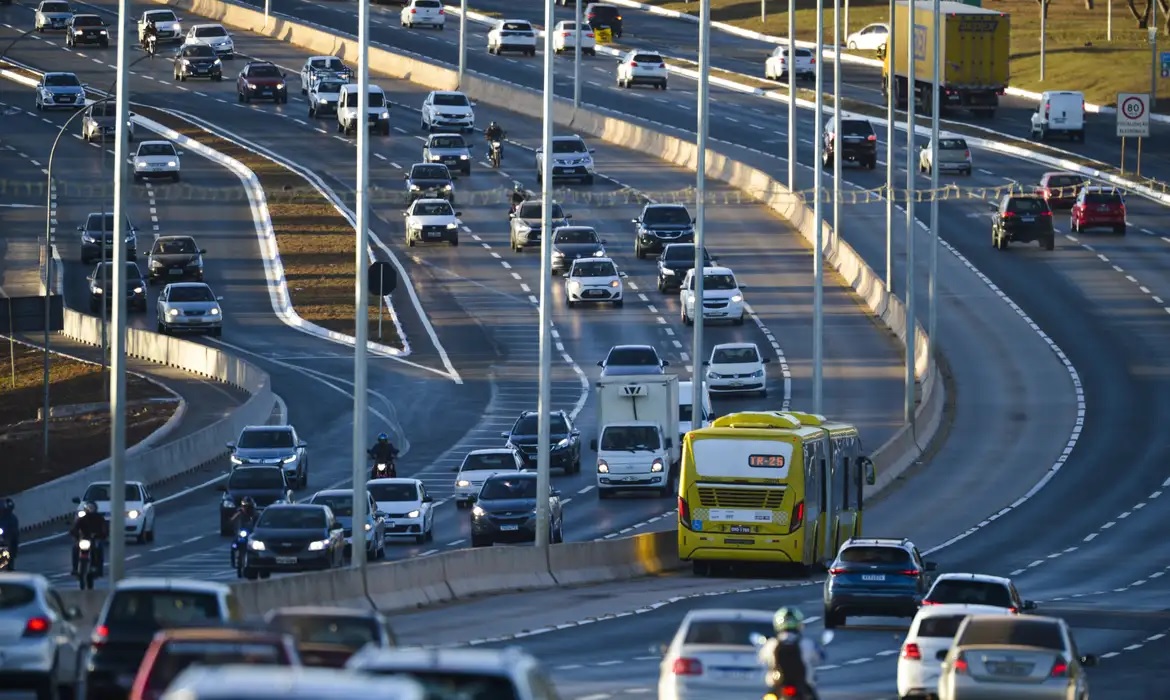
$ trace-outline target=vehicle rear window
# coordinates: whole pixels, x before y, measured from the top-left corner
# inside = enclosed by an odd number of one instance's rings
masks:
[[[1095,193],[1091,192],[1086,194],[1085,199],[1086,203],[1091,204],[1122,204],[1122,197],[1117,193]]]
[[[123,590],[115,592],[104,623],[111,626],[125,625],[143,629],[161,629],[182,626],[191,626],[211,621],[218,622],[222,617],[217,596],[212,593],[189,592],[168,590]]]
[[[485,453],[467,455],[460,471],[491,470],[501,469],[506,470],[511,470],[516,469],[516,462],[513,455],[505,453]]]
[[[966,150],[968,147],[964,139],[954,139],[944,138],[939,140],[939,148],[947,150]]]
[[[368,644],[381,642],[377,624],[373,619],[360,617],[347,617],[323,615],[279,615],[274,617],[272,624],[278,630],[292,636],[298,643],[311,644],[333,644],[356,650]]]
[[[618,15],[618,11],[616,7],[611,5],[599,5],[592,5],[589,9],[590,14],[606,17],[612,17]]]
[[[1059,623],[1025,617],[1005,616],[1001,618],[972,620],[965,628],[961,639],[956,639],[956,644],[965,646],[976,645],[1012,645],[1031,646],[1055,650],[1064,650],[1064,642]]]
[[[661,56],[656,54],[636,54],[633,59],[636,63],[659,64],[664,63],[664,62]]]
[[[33,602],[36,597],[34,589],[28,586],[11,583],[0,583],[0,610],[5,610],[24,606]]]
[[[872,127],[869,121],[865,120],[842,120],[841,125],[841,134],[847,136],[866,136],[874,134]]]
[[[843,550],[839,557],[842,562],[849,563],[907,565],[911,563],[911,556],[907,551],[898,547],[868,546],[853,546]]]
[[[1046,210],[1047,206],[1043,200],[1035,198],[1016,198],[1009,200],[1007,211],[1029,214],[1030,213],[1040,213]]]
[[[1084,180],[1081,177],[1069,175],[1071,176],[1053,176],[1048,179],[1047,184],[1051,187],[1063,187],[1078,186],[1082,184]]]
[[[191,665],[215,666],[229,664],[240,664],[264,666],[277,665],[290,665],[291,661],[286,655],[281,645],[273,643],[228,641],[192,640],[168,641],[161,649],[153,665],[146,686],[147,691],[163,691],[183,671]]]
[[[416,670],[405,668],[393,669],[363,669],[363,672],[380,675],[402,675],[413,679],[423,686],[425,698],[460,698],[492,700],[520,700],[520,696],[508,677],[481,673],[456,671],[445,669],[440,671]]]
[[[929,597],[931,601],[942,604],[965,604],[988,605],[1007,608],[1013,605],[1009,590],[1003,584],[980,581],[943,580],[936,583]]]
[[[502,27],[503,31],[508,31],[531,32],[532,28],[530,24],[517,22],[505,22]]]
[[[442,7],[441,3],[437,0],[416,0],[415,5],[416,7],[427,8],[438,8]]]
[[[941,638],[953,638],[957,632],[960,625],[966,617],[965,615],[941,615],[921,619],[918,631],[918,637]]]
[[[774,631],[770,622],[762,621],[727,620],[698,620],[691,623],[683,640],[683,644],[701,644],[747,646],[753,646],[751,639],[752,634],[759,634],[765,637],[770,637],[774,635]]]

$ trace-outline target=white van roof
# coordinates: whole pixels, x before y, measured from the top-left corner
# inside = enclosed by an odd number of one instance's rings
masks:
[[[350,83],[342,86],[342,92],[351,92],[355,93],[359,90],[359,85],[355,83]],[[373,84],[369,84],[369,93],[384,93],[382,88]]]

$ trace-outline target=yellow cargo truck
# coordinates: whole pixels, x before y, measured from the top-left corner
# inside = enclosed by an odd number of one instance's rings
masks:
[[[942,110],[967,109],[978,116],[993,117],[999,100],[1009,84],[1010,16],[1005,13],[952,1],[940,2],[940,106]],[[898,108],[907,108],[909,64],[908,39],[913,36],[916,104],[920,113],[930,113],[934,80],[934,21],[932,3],[928,0],[915,3],[914,21],[911,29],[909,3],[899,1],[895,9],[895,50],[878,49],[883,60],[882,79],[883,94],[888,98],[889,85],[894,85]]]

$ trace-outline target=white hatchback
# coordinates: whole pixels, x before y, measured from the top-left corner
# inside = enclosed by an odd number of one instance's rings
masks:
[[[770,358],[762,356],[757,345],[753,343],[725,343],[714,346],[709,360],[705,361],[707,386],[712,394],[741,393],[757,393],[761,397],[767,395],[767,381],[765,364],[769,362]]]
[[[595,36],[591,27],[583,26],[578,31],[578,23],[574,21],[562,21],[555,24],[553,41],[554,53],[558,54],[568,51],[575,51],[578,39],[580,39],[581,54],[592,56],[596,55],[596,45]]]
[[[981,605],[948,604],[922,607],[913,619],[899,654],[897,673],[898,696],[903,698],[920,697],[924,698],[936,695],[941,668],[940,651],[943,656],[949,651],[959,626],[968,615],[1011,615],[1007,608]]]
[[[765,65],[765,78],[771,80],[788,81],[789,50],[786,46],[778,46],[766,60]],[[816,59],[812,50],[797,47],[794,52],[794,67],[795,75],[798,79],[811,80],[815,79],[816,71]]]
[[[662,90],[667,89],[667,68],[663,57],[659,54],[644,51],[632,50],[618,61],[617,76],[617,87],[629,88],[639,84],[649,85]]]
[[[702,306],[704,320],[730,320],[736,325],[743,325],[745,315],[745,305],[741,287],[731,269],[724,267],[707,266],[703,271],[704,284]],[[690,269],[682,284],[680,294],[681,318],[685,326],[693,325],[696,312],[695,287],[695,269]]]
[[[536,56],[537,42],[536,33],[531,23],[525,20],[498,20],[487,35],[487,49],[489,54],[499,55],[505,52],[517,52],[531,56]]]
[[[369,480],[366,488],[381,511],[385,513],[385,537],[413,537],[420,544],[433,538],[434,510],[434,499],[426,493],[426,489],[421,480],[412,478],[382,478]]]
[[[622,307],[624,302],[622,276],[611,258],[581,258],[574,260],[568,272],[564,274],[565,281],[564,286],[566,305],[572,309],[577,303],[588,302],[610,303],[616,307]]]
[[[177,182],[181,179],[181,164],[179,153],[171,142],[163,140],[141,141],[132,160],[135,181],[140,182],[147,178],[158,177],[165,177]]]
[[[440,30],[444,29],[446,16],[441,0],[408,0],[407,4],[403,7],[400,13],[400,23],[402,27],[412,28],[418,25],[433,27]]]
[[[185,44],[200,44],[210,46],[218,56],[231,60],[235,55],[233,39],[228,31],[220,24],[199,24],[192,27],[188,32],[185,39]]]
[[[140,544],[155,541],[155,516],[154,499],[145,484],[135,481],[126,481],[124,499],[125,515],[125,535]],[[94,503],[99,514],[109,522],[111,515],[111,485],[109,481],[99,481],[90,484],[82,497],[73,499],[74,503],[80,506],[88,502]],[[79,507],[78,517],[82,512]]]
[[[509,448],[489,448],[476,450],[468,453],[457,470],[454,486],[455,501],[458,509],[466,508],[471,504],[472,498],[478,494],[484,482],[494,474],[524,471],[523,459],[516,450]]]
[[[753,635],[773,636],[772,611],[724,609],[697,609],[686,614],[670,644],[661,650],[663,657],[659,673],[658,700],[721,699],[734,700],[760,697],[765,686],[765,669],[759,660],[759,651],[752,641]]]

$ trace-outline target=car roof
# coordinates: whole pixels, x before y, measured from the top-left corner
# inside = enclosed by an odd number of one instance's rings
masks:
[[[426,162],[418,162],[411,165],[411,169],[418,167],[429,166],[438,167],[446,170],[448,169],[446,165],[442,163]]]
[[[356,92],[360,86],[356,83],[347,83],[342,88],[343,91]],[[369,88],[370,93],[380,93],[384,92],[381,87],[370,83]]]
[[[347,489],[338,488],[334,489],[327,489],[318,491],[310,498],[314,498],[317,496],[352,496],[355,491],[351,488]]]
[[[687,209],[686,205],[674,203],[649,203],[645,205],[644,209],[649,210],[649,209],[672,208],[678,208]]]
[[[936,585],[939,581],[946,580],[957,580],[974,581],[999,584],[1009,587],[1012,583],[1011,579],[1004,577],[983,574],[958,572],[956,573],[947,573],[939,574],[935,580]]]
[[[505,23],[518,23],[531,24],[530,20],[520,19],[502,19],[498,22]]]
[[[415,200],[414,204],[423,203],[442,203],[451,204],[448,200],[441,198],[422,198]]]
[[[156,9],[146,10],[141,14],[144,16],[149,14],[168,13],[174,14],[174,10],[167,8],[160,9]]]
[[[47,578],[40,574],[22,572],[6,571],[0,573],[0,584],[16,584],[25,585],[36,588],[47,588],[52,587]]]
[[[435,90],[430,93],[435,96],[444,95],[461,96],[466,97],[465,93],[461,91],[453,91]]]
[[[50,72],[45,72],[42,77],[57,76],[71,76],[76,78],[76,74],[72,72],[66,71],[54,71]],[[57,0],[47,0],[50,1],[59,1]]]
[[[842,548],[853,546],[884,546],[905,548],[909,548],[914,546],[912,542],[905,538],[851,538],[842,544]]]
[[[583,141],[583,138],[580,136],[575,134],[573,135],[567,135],[553,136],[552,141]]]
[[[171,141],[164,139],[156,139],[152,140],[146,140],[139,142],[139,147],[147,145],[168,145],[173,146],[173,143]],[[170,236],[170,238],[178,238],[182,236]]]
[[[723,343],[713,346],[712,350],[725,349],[746,349],[750,348],[758,350],[760,349],[756,343],[746,342],[731,342],[729,343]]]
[[[609,352],[611,353],[616,350],[650,350],[657,354],[657,350],[654,346],[645,344],[624,344],[612,346]],[[531,412],[535,414],[535,411]]]
[[[90,487],[103,485],[107,486],[111,484],[111,481],[107,480],[98,481],[90,482],[87,488]],[[144,486],[144,482],[138,481],[125,481],[125,485],[129,486],[133,485],[141,487]]]
[[[722,266],[704,266],[703,271],[704,275],[734,275],[734,272],[730,268]]]
[[[170,288],[201,288],[210,289],[208,284],[201,282],[174,282],[165,285]]]
[[[153,577],[135,577],[123,579],[115,584],[115,591],[139,591],[162,590],[186,592],[207,593],[227,595],[231,593],[231,589],[227,584],[216,582],[185,578]]]
[[[573,261],[572,267],[575,267],[578,263],[599,262],[607,262],[614,263],[613,259],[608,257],[589,257],[587,258],[578,258]]]
[[[211,28],[222,28],[226,29],[223,24],[215,23],[199,23],[201,24],[196,24],[191,27],[192,29]]]
[[[1121,191],[1117,188],[1112,186],[1091,185],[1084,188],[1086,192],[1094,193],[1116,194],[1120,195]]]
[[[426,696],[417,682],[406,678],[370,677],[347,673],[339,669],[300,667],[275,667],[232,665],[213,667],[193,666],[182,672],[169,687],[162,698],[273,697],[278,694],[291,699],[302,697],[360,697],[364,700],[421,700]]]
[[[919,608],[915,618],[920,619],[942,616],[952,616],[960,614],[969,615],[1009,615],[1013,614],[1006,608],[996,606],[973,604],[943,604],[939,605],[930,605]]]
[[[287,425],[253,425],[245,426],[242,430],[242,432],[252,432],[267,431],[271,432],[282,431],[292,431],[294,426],[286,424]]]
[[[227,627],[199,627],[195,628],[179,628],[163,629],[156,633],[155,640],[164,641],[237,640],[248,640],[280,642],[283,638],[282,633],[260,629],[242,629]]]
[[[420,479],[403,477],[389,477],[383,478],[371,479],[367,481],[367,485],[372,484],[378,485],[401,484],[407,484],[422,485],[423,483]]]
[[[740,620],[766,622],[771,623],[776,612],[750,609],[716,608],[690,610],[687,614],[684,621],[691,622],[716,620],[720,621],[731,620]]]
[[[457,671],[496,673],[507,677],[518,664],[536,665],[536,661],[532,656],[515,647],[495,649],[444,648],[426,649],[410,648],[382,649],[366,647],[351,658],[347,667],[352,668]]]
[[[487,448],[485,449],[479,449],[470,451],[464,456],[492,454],[505,454],[514,455],[515,451],[509,448]]]

